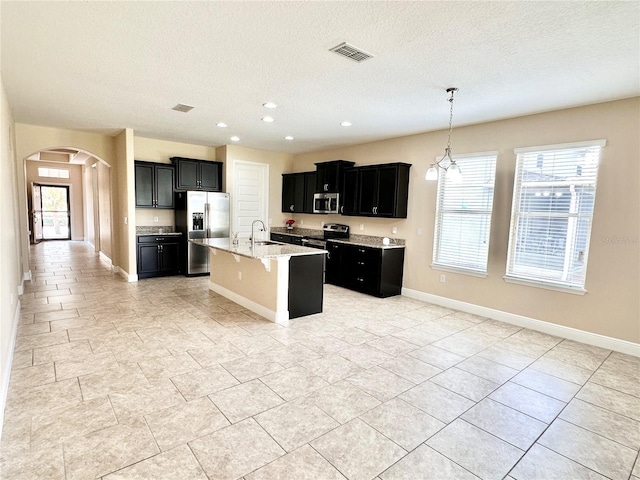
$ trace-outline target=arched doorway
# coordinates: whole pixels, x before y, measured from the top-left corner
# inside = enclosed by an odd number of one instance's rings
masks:
[[[32,242],[46,238],[46,229],[53,227],[47,224],[45,212],[39,208],[42,204],[38,196],[41,190],[37,185],[45,185],[67,189],[69,207],[68,238],[75,241],[84,241],[92,245],[96,251],[110,260],[113,258],[112,245],[112,195],[111,166],[105,161],[90,152],[78,148],[65,146],[47,148],[34,153],[25,158],[25,176],[29,215],[30,238]]]

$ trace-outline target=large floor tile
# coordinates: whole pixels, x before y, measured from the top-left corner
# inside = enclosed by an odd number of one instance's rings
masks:
[[[365,369],[371,368],[387,361],[393,358],[393,356],[383,352],[369,345],[359,345],[340,351],[338,354]]]
[[[159,453],[158,448],[147,426],[142,420],[125,425],[118,425],[72,439],[63,444],[66,476],[69,480],[93,478],[102,476],[138,462]]]
[[[426,444],[471,472],[484,479],[502,479],[523,455],[524,451],[458,418],[453,422],[428,440]]]
[[[307,444],[298,449],[281,457],[248,475],[245,476],[245,480],[271,480],[275,479],[282,480],[346,480],[342,474],[311,447]]]
[[[379,406],[360,416],[359,418],[408,451],[412,450],[445,426],[445,424],[415,407],[399,399],[395,398]]]
[[[213,432],[229,425],[229,421],[224,416],[208,398],[202,398],[151,413],[144,416],[158,445],[162,451],[166,451]]]
[[[355,419],[311,442],[311,446],[316,450],[350,480],[360,480],[371,479],[385,470],[405,455],[407,452],[359,419]]]
[[[576,395],[576,398],[630,418],[640,421],[640,398],[623,393],[588,381]]]
[[[456,365],[456,368],[468,372],[497,384],[502,384],[506,382],[517,374],[518,374],[518,370],[517,370],[477,355],[471,357]]]
[[[527,368],[513,378],[512,382],[565,402],[570,401],[576,393],[580,390],[581,386],[579,385],[539,371]]]
[[[403,355],[379,365],[383,368],[411,382],[418,384],[436,375],[442,371],[441,369],[424,362],[408,355]]]
[[[381,401],[386,401],[415,386],[415,384],[389,371],[379,367],[374,367],[347,378],[346,381],[358,387],[370,395]]]
[[[358,373],[364,371],[362,367],[338,355],[329,355],[329,356],[314,360],[303,362],[301,365],[314,374],[331,384]]]
[[[210,480],[219,479],[225,479],[234,480],[262,467],[267,464],[285,454],[281,447],[252,419],[248,419],[200,438],[189,443],[191,449]]]
[[[103,480],[138,480],[159,479],[171,474],[168,472],[179,472],[180,480],[207,480],[207,477],[191,451],[187,445],[183,445],[172,450],[159,454],[135,464],[103,477]]]
[[[543,432],[547,428],[547,424],[490,399],[485,399],[463,414],[461,418],[474,425],[523,450],[527,450]]]
[[[318,407],[327,413],[333,418],[340,423],[345,423],[365,412],[379,405],[380,401],[349,382],[341,381],[334,384],[316,391],[312,394],[305,398],[305,401]]]
[[[236,423],[249,417],[260,413],[282,404],[284,400],[263,383],[259,380],[253,380],[210,395],[210,398],[229,420],[232,423]]]
[[[559,417],[573,424],[636,450],[640,450],[640,422],[588,403],[582,401],[578,399],[573,399],[561,413]]]
[[[615,480],[628,479],[638,452],[614,442],[606,438],[576,426],[563,420],[556,420],[543,435],[539,440],[540,444],[605,476]]]
[[[430,381],[447,389],[457,393],[476,402],[481,400],[499,387],[499,384],[490,381],[460,369],[453,367],[430,379]]]
[[[328,382],[310,372],[310,371],[301,366],[291,367],[291,368],[274,373],[261,377],[261,381],[264,383],[281,397],[288,401],[303,396],[328,385]]]
[[[466,359],[465,357],[431,345],[429,345],[410,352],[409,355],[438,368],[443,369],[449,368]]]
[[[478,477],[443,455],[426,445],[421,445],[388,469],[379,476],[382,480],[409,480],[427,478],[431,478],[439,480],[478,480]]]
[[[415,387],[400,395],[399,398],[411,404],[443,422],[448,423],[452,421],[474,405],[474,402],[462,396],[428,381]]]
[[[256,420],[285,450],[289,452],[337,427],[339,423],[317,407],[301,401],[287,403],[255,416]]]
[[[546,356],[542,356],[531,365],[530,368],[562,379],[576,384],[583,385],[590,378],[594,371],[578,366],[563,362],[559,360],[555,360]]]
[[[237,380],[224,369],[221,366],[217,365],[212,367],[201,369],[171,377],[171,380],[187,401],[202,397],[210,394],[239,384]]]
[[[488,396],[489,398],[519,411],[533,417],[546,423],[550,423],[566,405],[565,403],[527,388],[511,382],[508,382]]]
[[[495,362],[517,370],[521,370],[525,368],[536,360],[535,357],[516,352],[495,345],[477,353],[478,356]]]
[[[537,444],[532,447],[511,471],[510,476],[516,480],[566,480],[570,479],[593,480],[605,480],[605,477],[590,469],[538,444]]]

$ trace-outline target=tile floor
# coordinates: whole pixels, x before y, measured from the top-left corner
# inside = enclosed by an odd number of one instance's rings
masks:
[[[207,278],[174,277],[129,283],[114,275],[83,243],[51,242],[32,247],[33,279],[25,288],[2,437],[2,479],[296,479],[517,479],[640,479],[640,359],[401,297],[381,300],[327,285],[324,313],[292,321],[288,328],[278,326],[207,290]]]

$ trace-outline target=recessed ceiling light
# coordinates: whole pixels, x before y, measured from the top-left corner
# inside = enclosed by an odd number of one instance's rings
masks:
[[[271,123],[275,120],[273,118],[269,116],[266,116],[262,118],[262,121],[267,123]]]
[[[233,136],[229,138],[232,140],[230,141],[236,142],[240,141],[240,138],[237,136]]]
[[[273,102],[267,102],[262,105],[266,108],[273,109],[277,107],[277,104]]]
[[[288,140],[290,141],[294,140],[294,137],[289,135],[284,137],[286,139],[284,140]]]
[[[339,124],[344,127],[348,127],[352,126],[352,123],[348,121],[344,121]]]
[[[217,122],[217,126],[221,128],[226,128],[228,125],[227,124],[223,122],[219,122],[218,124]]]

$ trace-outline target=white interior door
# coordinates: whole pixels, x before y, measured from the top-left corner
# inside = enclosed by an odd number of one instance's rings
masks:
[[[269,193],[268,189],[269,169],[268,164],[235,160],[233,160],[233,195],[232,232],[237,232],[239,238],[248,238],[251,233],[251,225],[254,220],[262,220],[268,229],[268,203]],[[265,232],[260,235],[256,235],[256,238],[267,238]]]

